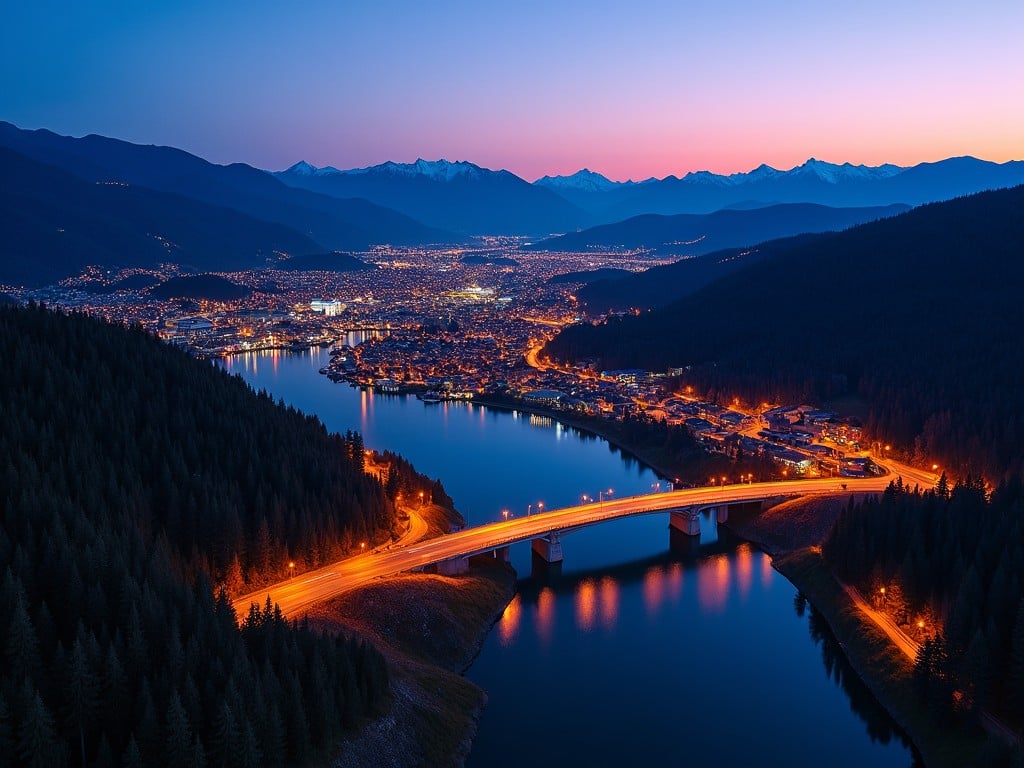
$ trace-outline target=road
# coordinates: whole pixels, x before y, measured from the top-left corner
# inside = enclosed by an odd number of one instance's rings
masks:
[[[704,507],[790,495],[872,492],[882,491],[891,479],[883,477],[833,479],[823,478],[694,488],[593,502],[474,527],[424,541],[408,542],[404,540],[295,577],[234,600],[235,610],[244,617],[251,602],[264,603],[268,594],[287,616],[297,616],[310,606],[377,579],[445,560],[487,552],[506,545],[539,537],[554,531],[563,532],[608,520],[687,507]]]

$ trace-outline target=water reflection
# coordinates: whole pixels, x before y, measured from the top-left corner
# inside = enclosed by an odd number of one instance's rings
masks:
[[[597,588],[593,579],[586,579],[577,585],[575,599],[577,627],[584,632],[588,632],[592,630],[595,624],[597,616]]]
[[[535,624],[538,636],[545,646],[549,644],[551,639],[555,621],[555,612],[556,600],[554,592],[550,587],[543,587],[535,598]]]
[[[746,600],[751,588],[753,576],[753,557],[751,544],[743,543],[737,548],[735,557],[737,576],[737,584],[740,597],[744,601]]]
[[[896,740],[913,753],[913,768],[924,768],[923,762],[906,735],[881,706],[850,664],[824,617],[799,594],[794,600],[794,607],[798,617],[807,613],[809,633],[814,643],[820,647],[822,660],[826,674],[849,698],[851,711],[855,713],[865,725],[868,736],[874,743],[887,744]]]
[[[510,646],[514,641],[519,629],[522,608],[520,595],[516,594],[508,604],[504,610],[502,615],[497,624],[497,630],[500,641],[503,646]]]
[[[600,587],[600,610],[602,629],[609,630],[613,628],[617,619],[620,595],[618,583],[611,575],[606,575],[601,578]]]

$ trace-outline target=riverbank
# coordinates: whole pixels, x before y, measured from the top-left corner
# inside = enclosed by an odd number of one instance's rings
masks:
[[[650,468],[664,481],[692,484],[706,483],[708,476],[736,475],[738,469],[731,459],[719,454],[711,454],[695,443],[684,454],[674,457],[667,456],[664,443],[640,442],[639,435],[651,430],[638,430],[638,435],[626,436],[624,421],[579,414],[532,405],[517,399],[494,396],[474,396],[472,403],[507,411],[515,411],[550,418],[583,433],[603,439],[623,454],[633,458]]]
[[[365,725],[357,737],[346,742],[333,768],[360,768],[367,765],[407,768],[414,766],[462,766],[469,753],[480,716],[487,701],[486,692],[462,676],[481,649],[488,633],[514,595],[516,573],[506,564],[484,557],[473,559],[470,573],[456,578],[427,574],[402,575],[348,593],[315,608],[309,615],[314,626],[325,631],[359,635],[370,641],[386,657],[391,684],[391,703],[387,715]]]
[[[859,610],[840,582],[835,578],[821,553],[821,545],[850,498],[844,496],[803,498],[787,501],[760,513],[734,515],[726,525],[739,536],[758,545],[771,555],[773,567],[785,576],[811,603],[826,620],[856,673],[912,741],[928,768],[961,768],[974,765],[980,766],[985,738],[964,726],[950,727],[936,724],[912,684],[913,664],[879,627]]]

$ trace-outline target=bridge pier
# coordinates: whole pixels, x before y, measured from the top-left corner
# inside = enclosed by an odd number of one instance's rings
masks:
[[[496,549],[493,552],[495,559],[506,563],[510,562],[510,546],[504,546]]]
[[[540,556],[543,560],[549,563],[561,562],[563,558],[562,546],[558,535],[555,531],[544,537],[533,539],[531,544],[533,552]]]
[[[675,529],[689,536],[700,536],[700,514],[698,509],[691,508],[682,510],[673,510],[670,514],[670,526]]]
[[[728,521],[729,504],[721,504],[716,509],[716,523],[721,524]]]
[[[446,576],[454,576],[467,573],[469,569],[469,557],[456,557],[437,562],[437,573]]]

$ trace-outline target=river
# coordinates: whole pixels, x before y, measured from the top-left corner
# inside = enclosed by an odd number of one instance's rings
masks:
[[[512,547],[512,562],[520,576],[519,590],[466,676],[487,690],[489,697],[468,765],[484,768],[542,763],[587,766],[664,765],[911,766],[916,761],[902,734],[852,672],[826,625],[757,549],[718,530],[712,518],[704,516],[699,545],[688,537],[668,535],[667,515],[650,515],[581,530],[563,538],[564,564],[553,571],[533,561],[528,543]],[[395,450],[413,462],[418,470],[441,480],[470,525],[576,502],[584,495],[630,495],[653,491],[660,479],[646,467],[603,441],[542,417],[470,404],[425,404],[412,397],[374,394],[331,382],[317,371],[330,360],[325,349],[298,353],[262,352],[228,358],[221,365],[290,405],[319,416],[331,430],[360,429],[367,448]]]

